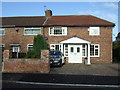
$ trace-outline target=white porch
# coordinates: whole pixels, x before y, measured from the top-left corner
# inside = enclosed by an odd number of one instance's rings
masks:
[[[64,53],[65,57],[68,57],[68,63],[83,63],[82,60],[83,56],[85,58],[87,58],[87,64],[91,64],[90,61],[90,43],[92,42],[87,41],[77,37],[74,37],[70,38],[66,40],[60,42],[61,48],[61,52]],[[85,54],[84,56],[82,55]]]

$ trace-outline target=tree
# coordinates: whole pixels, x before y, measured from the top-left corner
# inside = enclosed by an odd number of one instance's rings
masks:
[[[33,50],[29,50],[27,53],[27,58],[41,58],[41,50],[45,50],[48,49],[48,45],[46,41],[43,37],[42,35],[38,35],[34,37],[33,48]]]
[[[48,49],[48,45],[46,41],[42,36],[43,35],[38,35],[34,37],[34,41],[33,48],[35,54],[35,58],[41,58],[41,52],[39,51],[43,50]]]
[[[113,42],[113,62],[120,62],[120,32],[119,32],[116,38],[116,41]]]

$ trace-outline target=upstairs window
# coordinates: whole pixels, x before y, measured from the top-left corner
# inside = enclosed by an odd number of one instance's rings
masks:
[[[5,29],[0,28],[0,36],[5,35]]]
[[[67,27],[56,26],[54,27],[50,27],[49,30],[49,35],[67,35]]]
[[[89,35],[100,35],[100,27],[90,27],[89,30]]]
[[[42,28],[37,28],[31,27],[33,28],[24,28],[24,35],[35,35],[42,34],[40,33],[41,29]]]

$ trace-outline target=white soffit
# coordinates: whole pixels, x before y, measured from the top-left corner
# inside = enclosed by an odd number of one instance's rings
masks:
[[[59,42],[62,43],[72,43],[70,44],[75,43],[85,43],[83,44],[88,43],[92,43],[90,42],[77,37],[73,37],[71,38],[70,38],[66,40]]]

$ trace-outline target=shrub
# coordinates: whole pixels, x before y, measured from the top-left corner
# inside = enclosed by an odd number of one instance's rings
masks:
[[[35,58],[35,54],[34,50],[30,50],[27,52],[27,56],[25,57],[30,58]]]
[[[120,43],[116,43],[113,47],[113,62],[120,62]]]

